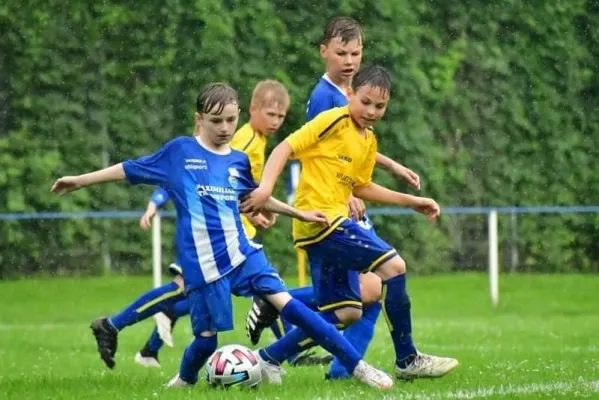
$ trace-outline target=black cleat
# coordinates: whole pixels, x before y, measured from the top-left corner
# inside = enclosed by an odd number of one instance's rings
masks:
[[[278,310],[268,302],[258,297],[253,297],[252,303],[246,320],[246,329],[247,335],[253,345],[257,345],[259,343],[261,335],[264,329],[270,326],[275,322],[279,315]]]
[[[307,350],[299,354],[289,365],[296,366],[306,366],[325,365],[329,365],[333,359],[332,355],[328,354],[321,356],[315,355],[315,353]]]
[[[114,357],[117,350],[117,341],[118,331],[115,327],[111,325],[107,318],[99,318],[91,322],[91,328],[96,340],[99,353],[106,366],[112,369],[115,367]]]

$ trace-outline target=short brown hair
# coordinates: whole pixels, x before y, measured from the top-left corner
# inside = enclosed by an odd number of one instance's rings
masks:
[[[239,100],[237,91],[225,83],[221,82],[207,84],[201,91],[196,100],[196,111],[199,113],[210,113],[216,106],[217,108],[215,114],[219,115],[228,104],[239,104]]]
[[[288,91],[282,83],[276,80],[269,79],[258,82],[254,89],[252,94],[251,103],[261,107],[267,107],[276,104],[283,107],[289,107],[290,99]]]
[[[334,37],[340,37],[343,44],[345,44],[352,40],[357,39],[361,42],[363,41],[363,34],[361,26],[359,22],[353,18],[341,16],[337,16],[330,19],[324,28],[322,44],[327,45]]]

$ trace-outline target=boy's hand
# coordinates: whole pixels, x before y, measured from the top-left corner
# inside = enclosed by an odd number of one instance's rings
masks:
[[[61,195],[74,191],[82,187],[78,176],[66,176],[59,179],[52,185],[51,192]]]
[[[433,199],[420,197],[416,197],[414,203],[411,208],[418,212],[423,214],[431,221],[437,218],[440,214],[440,207]]]
[[[276,214],[270,213],[268,212],[269,216],[263,215],[264,211],[256,215],[248,214],[246,215],[252,225],[263,229],[267,229],[271,227],[276,221]]]
[[[392,174],[403,179],[411,186],[416,190],[420,190],[420,176],[410,169],[405,167],[398,163],[393,163],[389,169]]]
[[[243,199],[240,205],[240,211],[243,213],[255,213],[260,212],[269,198],[270,198],[271,194],[270,192],[259,187],[254,190],[248,195]]]
[[[365,212],[365,206],[364,201],[351,195],[350,194],[350,198],[348,202],[348,205],[350,213],[350,217],[357,221],[361,221],[363,219]]]
[[[140,226],[143,230],[147,231],[151,226],[151,221],[154,216],[156,213],[156,208],[148,208],[147,210],[141,218],[140,221]]]
[[[315,222],[324,224],[324,225],[328,226],[330,225],[327,217],[323,212],[319,211],[300,211],[300,213],[298,217],[298,219],[304,222]]]

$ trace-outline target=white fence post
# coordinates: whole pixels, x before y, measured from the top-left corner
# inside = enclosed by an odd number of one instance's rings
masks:
[[[162,275],[161,264],[162,259],[161,254],[161,219],[160,214],[156,213],[152,220],[152,245],[153,267],[153,279],[154,287],[158,287],[161,286],[161,279]]]
[[[488,232],[489,254],[489,275],[490,295],[492,304],[496,307],[499,301],[499,271],[498,248],[498,230],[497,211],[493,209],[489,212],[488,221]]]

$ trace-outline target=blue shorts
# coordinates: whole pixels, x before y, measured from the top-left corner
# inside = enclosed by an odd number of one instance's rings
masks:
[[[396,250],[380,238],[376,234],[370,225],[359,224],[352,220],[346,220],[330,234],[319,242],[305,246],[309,262],[313,286],[317,300],[319,310],[324,311],[347,307],[362,308],[359,277],[360,272],[373,271],[384,263],[397,255]]]
[[[256,251],[248,257],[246,261],[220,279],[193,290],[187,293],[193,332],[196,336],[205,331],[218,332],[233,330],[233,310],[231,294],[241,297],[248,297],[256,295],[269,295],[287,291],[286,287],[276,271],[267,259],[263,251]]]

